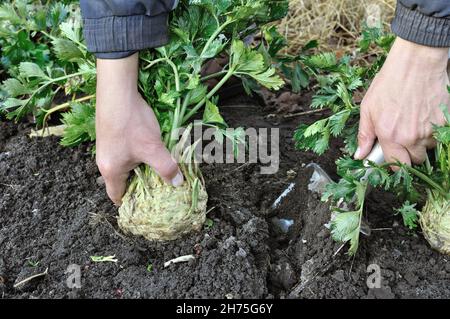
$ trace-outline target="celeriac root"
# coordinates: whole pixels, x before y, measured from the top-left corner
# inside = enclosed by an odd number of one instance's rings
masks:
[[[420,222],[423,233],[426,239],[432,248],[437,250],[442,253],[450,255],[450,202],[438,194],[430,193],[427,201],[420,214]]]

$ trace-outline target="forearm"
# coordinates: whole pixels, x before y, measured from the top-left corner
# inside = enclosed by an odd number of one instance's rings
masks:
[[[121,130],[132,113],[136,112],[136,108],[140,103],[141,98],[138,92],[138,54],[136,53],[126,58],[118,59],[97,59],[97,96],[96,123],[99,128],[113,129],[120,134],[126,134],[125,129]]]

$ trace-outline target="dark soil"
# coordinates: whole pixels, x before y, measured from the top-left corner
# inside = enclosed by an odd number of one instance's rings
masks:
[[[72,149],[60,147],[57,138],[31,139],[27,136],[30,127],[23,124],[18,127],[8,123],[0,123],[0,297],[7,298],[267,298],[275,297],[304,298],[450,298],[450,258],[431,250],[420,233],[410,233],[392,211],[393,198],[385,194],[375,192],[370,195],[367,216],[372,232],[370,237],[362,236],[360,248],[355,258],[345,255],[346,246],[336,254],[341,245],[332,241],[325,225],[330,219],[329,207],[306,189],[311,171],[303,166],[313,161],[319,163],[330,173],[335,170],[334,161],[339,155],[339,143],[335,143],[333,150],[320,158],[308,153],[296,151],[292,139],[293,132],[300,121],[311,121],[319,116],[285,118],[281,115],[271,116],[272,110],[258,106],[243,107],[242,101],[236,100],[222,110],[230,127],[280,127],[280,170],[274,175],[261,175],[259,164],[224,164],[202,165],[209,195],[210,218],[213,222],[212,226],[173,242],[157,243],[124,236],[117,227],[115,218],[117,210],[108,199],[88,145]],[[376,263],[381,269],[381,288],[369,289],[366,283],[369,274],[366,267]],[[69,288],[67,282],[71,283],[71,264],[79,265],[81,270],[81,288]],[[281,233],[273,223],[273,217],[293,219],[294,223],[287,234]],[[270,208],[276,198],[294,180],[297,185],[276,210]],[[197,259],[186,263],[173,264],[165,269],[163,263],[173,258],[194,253]],[[114,255],[119,262],[92,262],[89,256],[108,256]],[[15,287],[18,282],[47,270],[47,274]]]

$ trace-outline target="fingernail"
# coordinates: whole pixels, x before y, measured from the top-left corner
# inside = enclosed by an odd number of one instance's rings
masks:
[[[360,147],[358,147],[354,155],[355,160],[356,159],[360,159],[360,155],[361,151]]]
[[[178,187],[182,185],[184,180],[183,176],[181,172],[178,172],[176,176],[173,178],[171,182],[174,187]]]

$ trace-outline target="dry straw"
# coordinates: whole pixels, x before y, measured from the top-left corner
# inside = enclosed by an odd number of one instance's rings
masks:
[[[288,16],[279,23],[279,30],[289,39],[289,51],[294,53],[308,41],[312,39],[319,39],[320,49],[342,49],[345,51],[351,51],[354,47],[356,40],[359,36],[364,21],[372,22],[379,21],[388,28],[393,16],[395,8],[395,0],[370,0],[366,1],[356,0],[290,0],[290,10]]]

